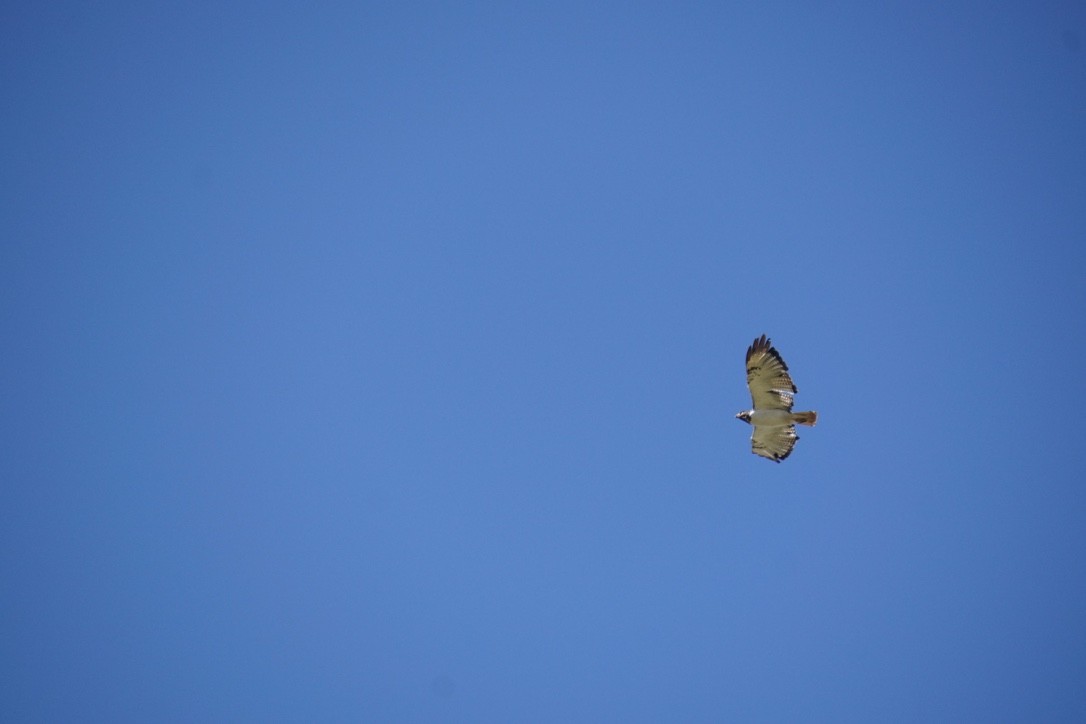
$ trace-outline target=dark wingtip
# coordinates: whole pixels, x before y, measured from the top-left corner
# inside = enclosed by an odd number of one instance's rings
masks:
[[[770,339],[764,333],[759,337],[755,338],[754,342],[749,346],[746,355],[747,362],[758,350],[766,349],[771,347]]]

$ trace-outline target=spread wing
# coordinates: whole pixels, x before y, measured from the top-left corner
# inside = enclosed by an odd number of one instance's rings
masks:
[[[764,333],[760,338],[756,339],[747,351],[746,358],[747,382],[750,390],[754,409],[779,409],[791,411],[793,403],[793,396],[798,391],[788,372],[787,366]]]
[[[753,453],[765,457],[778,463],[788,457],[799,438],[795,431],[795,426],[779,426],[775,427],[755,426],[751,440]]]

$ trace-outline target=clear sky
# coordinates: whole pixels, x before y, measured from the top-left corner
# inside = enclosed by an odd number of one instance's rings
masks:
[[[0,708],[8,721],[710,722],[1086,721],[1086,397],[1076,371],[1086,354],[1086,7],[1077,2],[907,2],[798,3],[7,2],[0,16]],[[743,353],[758,334],[770,334],[799,384],[798,406],[821,414],[779,466],[750,453]]]

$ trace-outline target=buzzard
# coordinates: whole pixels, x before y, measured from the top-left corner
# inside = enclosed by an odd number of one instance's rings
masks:
[[[740,412],[735,417],[754,426],[752,437],[752,452],[778,463],[788,457],[798,439],[795,429],[795,424],[814,426],[818,417],[815,411],[792,412],[793,398],[798,391],[789,374],[787,366],[768,338],[764,334],[748,348],[746,355],[747,382],[752,396],[753,409]]]

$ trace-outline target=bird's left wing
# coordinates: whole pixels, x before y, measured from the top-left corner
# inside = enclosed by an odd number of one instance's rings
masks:
[[[781,409],[791,411],[794,397],[797,389],[789,374],[787,366],[764,333],[760,338],[756,339],[748,349],[746,355],[747,382],[750,390],[754,409]]]

